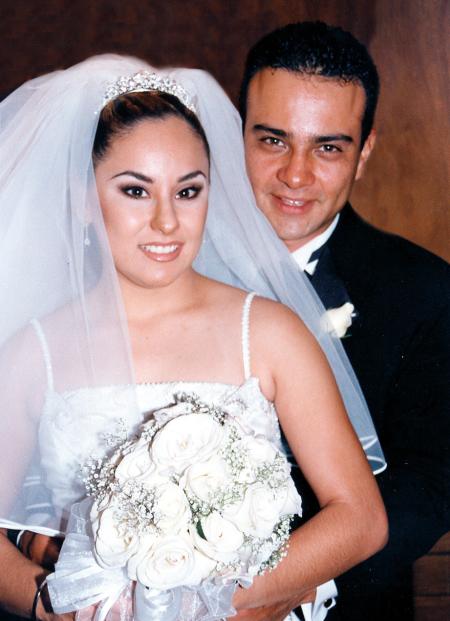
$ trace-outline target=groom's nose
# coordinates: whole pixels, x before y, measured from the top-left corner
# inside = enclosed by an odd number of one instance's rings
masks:
[[[291,148],[283,157],[280,161],[280,166],[277,172],[277,179],[290,188],[294,189],[306,186],[312,185],[315,179],[314,170],[314,166],[310,154],[301,149]]]

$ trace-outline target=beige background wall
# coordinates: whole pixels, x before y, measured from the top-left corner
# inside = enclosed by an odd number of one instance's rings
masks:
[[[399,233],[450,260],[450,196],[449,173],[450,140],[449,123],[450,115],[449,94],[449,2],[436,0],[384,0],[374,3],[374,25],[369,46],[381,73],[382,91],[377,122],[379,139],[366,177],[354,191],[354,201],[360,212],[384,229]]]

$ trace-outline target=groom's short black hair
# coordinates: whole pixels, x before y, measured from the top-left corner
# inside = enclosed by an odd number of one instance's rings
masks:
[[[375,65],[365,46],[350,33],[319,21],[291,23],[266,35],[251,48],[247,57],[239,99],[239,106],[242,119],[245,125],[249,83],[256,73],[266,68],[281,69],[308,75],[319,75],[345,82],[357,82],[364,88],[366,97],[365,110],[362,122],[361,147],[372,129],[379,92],[379,76]]]

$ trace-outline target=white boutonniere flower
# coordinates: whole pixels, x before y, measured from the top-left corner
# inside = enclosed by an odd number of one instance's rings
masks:
[[[334,332],[339,338],[343,338],[345,336],[348,329],[352,323],[352,319],[355,315],[354,310],[354,305],[349,302],[346,302],[340,307],[328,309],[323,316],[324,327],[329,332]]]

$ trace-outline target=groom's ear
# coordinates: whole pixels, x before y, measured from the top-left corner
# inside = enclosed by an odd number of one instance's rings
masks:
[[[365,168],[367,162],[370,156],[375,145],[376,139],[376,131],[373,127],[366,139],[360,154],[358,163],[356,171],[355,180],[360,179],[363,175]]]

